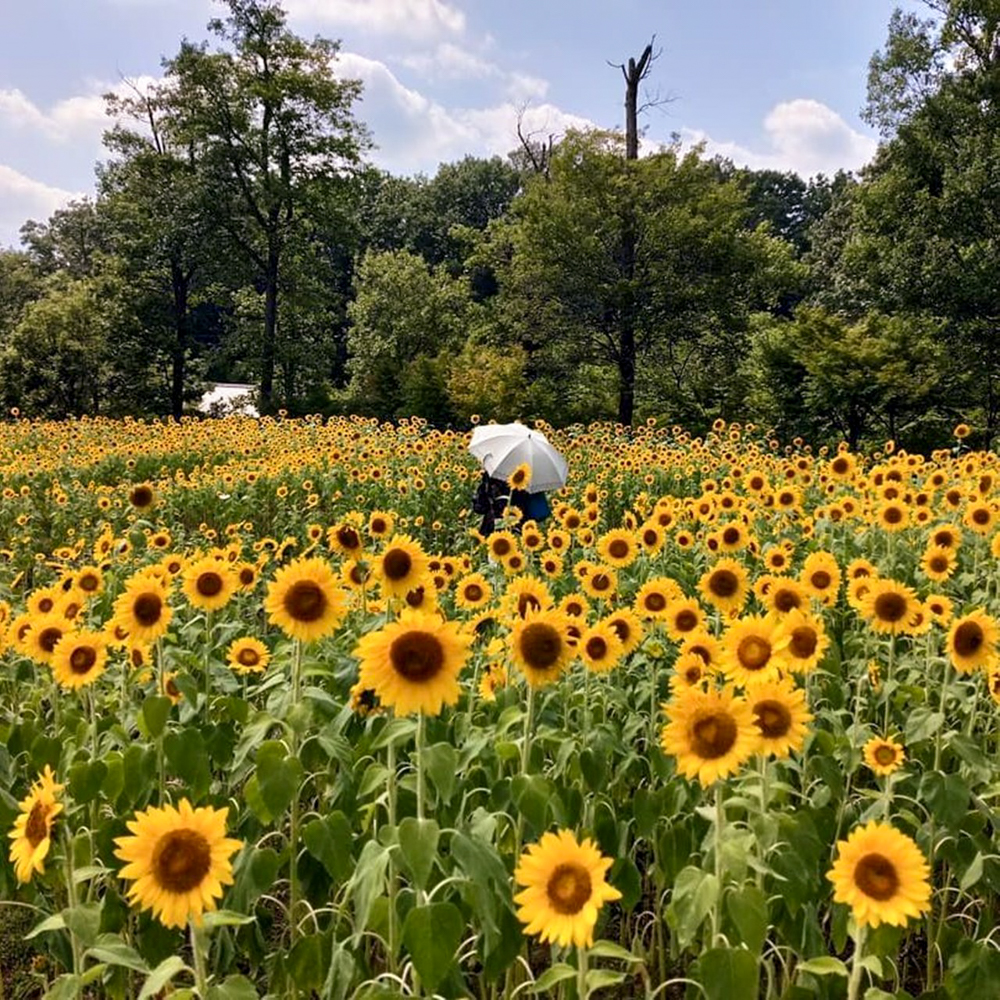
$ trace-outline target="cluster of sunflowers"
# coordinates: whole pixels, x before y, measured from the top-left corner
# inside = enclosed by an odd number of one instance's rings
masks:
[[[461,435],[407,422],[230,419],[210,424],[91,421],[0,425],[0,485],[5,497],[0,619],[9,855],[5,892],[38,909],[51,962],[36,974],[59,995],[146,996],[186,977],[197,995],[502,996],[554,988],[582,998],[602,988],[661,996],[671,981],[693,980],[708,998],[822,997],[841,976],[852,1000],[870,979],[904,995],[992,982],[991,933],[1000,869],[991,849],[1000,726],[998,463],[994,453],[857,454],[758,440],[752,428],[718,425],[705,441],[650,424],[633,433],[608,425],[550,433],[573,470],[545,525],[509,516],[485,539],[471,528],[470,495],[476,472]],[[525,945],[534,936],[554,947],[552,958]],[[511,485],[530,489],[530,468],[520,467]]]

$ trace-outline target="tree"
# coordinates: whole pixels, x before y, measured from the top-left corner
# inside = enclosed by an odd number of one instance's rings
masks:
[[[40,273],[47,275],[61,272],[77,279],[92,276],[99,268],[101,256],[110,251],[106,224],[93,200],[86,198],[56,210],[47,222],[43,223],[33,220],[26,222],[20,230],[22,242]]]
[[[19,321],[27,305],[42,295],[42,279],[30,255],[26,253],[12,250],[0,250],[0,346],[4,343],[13,329]]]
[[[165,63],[166,79],[160,94],[172,143],[193,149],[208,178],[218,224],[252,267],[264,298],[263,324],[258,348],[261,412],[273,412],[275,368],[279,350],[282,266],[290,240],[303,238],[320,216],[341,206],[368,139],[350,110],[362,87],[359,81],[338,79],[333,68],[340,43],[321,38],[308,42],[289,31],[281,5],[269,0],[226,0],[230,16],[210,21],[208,29],[230,47],[216,52],[185,42],[177,56]]]

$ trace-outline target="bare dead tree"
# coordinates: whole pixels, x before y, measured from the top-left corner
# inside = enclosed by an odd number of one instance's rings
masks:
[[[555,138],[555,133],[545,134],[544,129],[537,129],[526,132],[524,128],[524,119],[528,106],[525,102],[518,110],[516,128],[517,134],[522,150],[534,173],[543,176],[547,182],[549,177],[551,159]],[[541,140],[538,136],[545,136]]]
[[[609,62],[610,66],[620,69],[626,84],[625,107],[626,159],[634,160],[638,158],[638,143],[639,139],[638,118],[640,114],[655,107],[660,107],[670,102],[672,98],[662,96],[658,93],[646,97],[640,105],[639,100],[640,85],[648,77],[655,62],[662,54],[662,48],[654,51],[655,37],[654,34],[638,59],[630,58],[627,63],[617,64]]]

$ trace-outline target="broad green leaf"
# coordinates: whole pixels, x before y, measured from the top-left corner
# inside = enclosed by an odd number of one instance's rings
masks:
[[[302,830],[303,841],[307,849],[324,867],[333,879],[340,882],[348,877],[353,866],[352,850],[354,837],[347,817],[341,811],[334,811],[323,818],[310,821]]]
[[[399,825],[397,832],[398,841],[407,873],[412,879],[417,888],[421,890],[426,889],[436,856],[440,833],[439,825],[432,819],[419,820],[408,816]]]
[[[769,922],[767,900],[763,892],[756,885],[748,884],[737,890],[730,892],[726,898],[726,909],[738,933],[732,943],[742,943],[753,955],[759,955],[766,939]]]
[[[668,925],[673,929],[680,947],[685,948],[692,943],[702,923],[712,910],[718,897],[719,885],[716,876],[693,866],[688,866],[680,872],[674,886],[671,901],[667,909],[666,917]]]
[[[644,961],[622,946],[608,940],[598,940],[588,950],[588,958],[608,958],[630,963],[636,963]]]
[[[29,940],[40,934],[65,929],[66,923],[62,912],[52,915],[42,921],[34,927],[24,937],[25,940]]]
[[[402,940],[413,961],[422,983],[427,990],[434,991],[443,980],[455,962],[458,949],[465,931],[465,921],[460,911],[452,903],[434,903],[415,907],[407,914],[403,925]]]
[[[212,986],[208,990],[205,1000],[258,1000],[259,995],[252,981],[242,975],[230,975],[223,982]]]
[[[190,968],[178,956],[174,955],[161,962],[146,979],[137,1000],[146,1000],[157,995],[176,975],[183,971],[194,974]]]
[[[458,757],[457,752],[451,744],[442,742],[424,749],[419,766],[423,767],[426,773],[437,792],[439,799],[445,803],[450,802],[453,793],[458,767]]]
[[[150,736],[155,740],[164,732],[173,702],[167,697],[149,696],[143,700],[142,711],[143,720]]]
[[[102,784],[107,774],[107,766],[102,760],[75,763],[69,770],[68,775],[69,791],[75,801],[80,804],[88,803],[97,797],[100,793]]]
[[[256,775],[262,800],[270,813],[275,817],[281,816],[298,793],[303,773],[302,764],[296,757],[289,755],[284,744],[279,741],[265,741],[258,749],[256,757]]]
[[[807,973],[818,976],[834,975],[846,977],[849,975],[849,970],[843,961],[833,956],[821,956],[799,963],[796,968],[799,973]]]
[[[219,927],[244,926],[255,922],[255,917],[227,910],[207,911],[203,916],[203,924],[206,930],[212,930]]]
[[[578,971],[573,967],[565,963],[559,963],[553,965],[538,977],[532,985],[526,991],[534,994],[548,992],[559,983],[576,977]]]
[[[79,940],[86,947],[90,947],[96,943],[99,931],[101,918],[101,903],[84,903],[64,910],[63,915],[67,927]]]
[[[355,931],[354,940],[357,941],[366,929],[373,902],[383,892],[389,859],[389,851],[375,840],[369,840],[364,845],[348,887],[348,892],[354,903],[354,927]]]
[[[759,968],[757,959],[748,950],[729,948],[713,948],[700,956],[696,964],[696,978],[704,988],[707,1000],[757,1000],[759,993]]]
[[[147,964],[135,950],[115,935],[109,934],[101,934],[97,939],[95,943],[85,954],[96,961],[131,969],[138,972],[148,973],[149,969]]]

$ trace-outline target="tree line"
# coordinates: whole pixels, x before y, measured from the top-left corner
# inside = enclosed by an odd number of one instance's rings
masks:
[[[628,423],[653,417],[701,431],[717,418],[754,422],[780,436],[861,443],[890,438],[914,448],[938,446],[958,419],[973,423],[988,446],[1000,427],[1000,236],[1000,25],[991,0],[925,0],[926,12],[893,13],[885,46],[871,58],[865,118],[883,135],[877,155],[859,174],[803,179],[791,173],[745,169],[674,142],[639,156],[633,121],[625,133],[586,131],[544,139],[524,135],[511,155],[442,164],[434,176],[393,176],[370,165],[372,138],[354,111],[362,85],[338,73],[338,42],[298,37],[273,0],[224,0],[225,16],[209,22],[210,41],[183,42],[154,87],[108,98],[109,127],[94,196],[22,227],[22,250],[0,251],[0,395],[24,415],[183,415],[211,381],[253,382],[262,412],[420,416],[438,425],[466,424],[470,418],[543,418],[558,424],[609,418]],[[650,48],[625,72],[629,102],[650,63]]]

